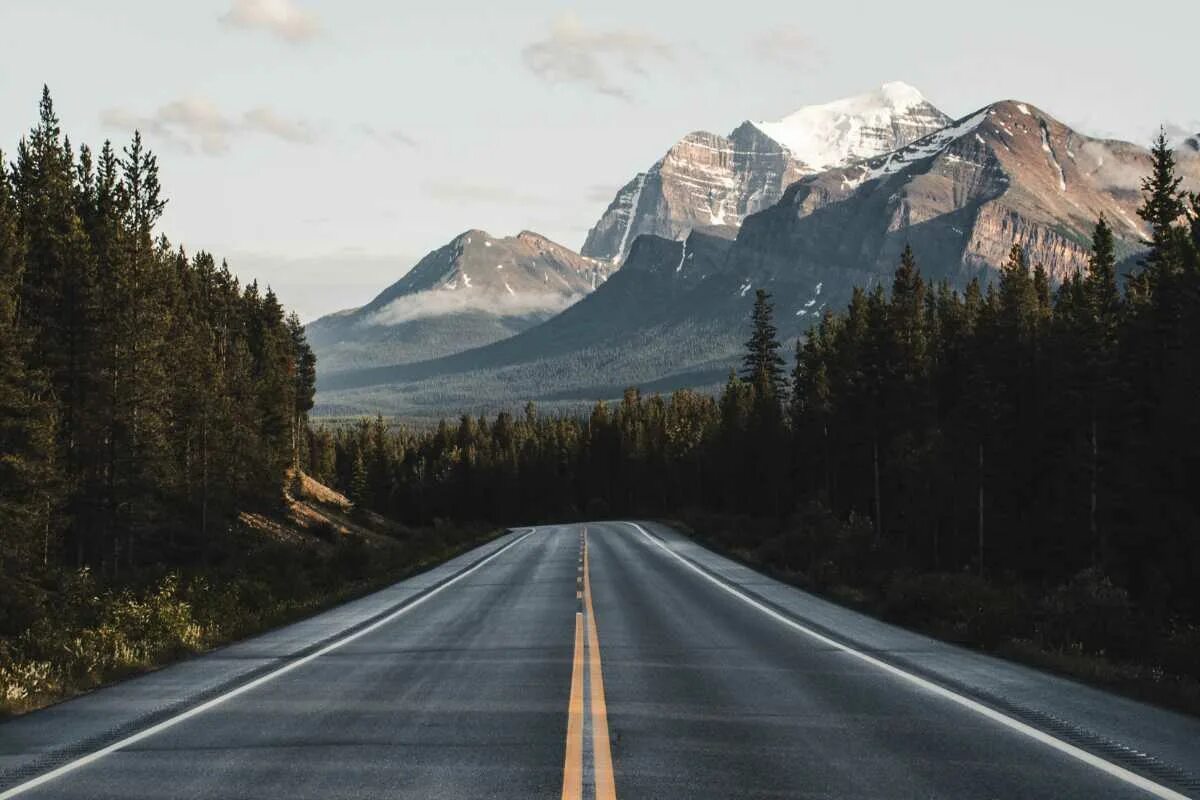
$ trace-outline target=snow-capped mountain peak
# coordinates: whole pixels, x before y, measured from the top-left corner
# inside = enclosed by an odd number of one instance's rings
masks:
[[[932,105],[919,90],[904,82],[888,82],[871,92],[827,103],[805,107],[776,122],[758,121],[752,123],[763,133],[786,148],[794,158],[813,171],[843,166],[853,161],[875,157],[913,139],[908,130],[927,132],[932,127],[940,127],[949,122],[948,118]]]
[[[728,237],[733,237],[746,217],[776,204],[789,184],[804,176],[870,159],[911,143],[949,125],[952,120],[928,102],[920,92],[906,83],[888,83],[866,94],[802,109],[777,122],[744,122],[727,136],[701,131],[691,133],[672,146],[656,164],[624,185],[587,237],[582,254],[620,264],[639,235],[648,233],[679,241],[696,229]]]

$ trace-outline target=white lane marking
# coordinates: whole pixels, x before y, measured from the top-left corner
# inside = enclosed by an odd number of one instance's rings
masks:
[[[890,674],[946,699],[1078,760],[1128,784],[1165,800],[1190,800],[1187,796],[1179,793],[998,711],[919,676],[892,665],[826,636],[783,615],[709,574],[659,541],[637,523],[626,522],[653,543],[687,567],[725,591],[780,622],[826,645],[841,651]]]
[[[501,554],[532,535],[537,530],[531,527],[527,532],[506,544],[470,568],[405,606],[361,630],[336,641],[313,653],[289,663],[275,670],[166,720],[0,793],[0,800],[16,797],[135,743],[155,735],[184,721],[198,715],[335,650],[393,621],[484,566]]]

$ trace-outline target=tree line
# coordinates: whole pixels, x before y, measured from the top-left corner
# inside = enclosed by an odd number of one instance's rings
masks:
[[[186,253],[155,231],[165,205],[156,159],[137,134],[119,151],[108,141],[97,151],[73,146],[61,129],[48,91],[43,92],[37,124],[18,145],[12,162],[0,154],[0,578],[13,587],[63,567],[89,567],[96,574],[113,579],[147,563],[199,563],[236,510],[279,502],[286,469],[298,460],[315,384],[315,362],[297,317],[286,315],[274,293],[253,283],[244,286],[207,252]]]
[[[962,291],[924,280],[912,249],[905,249],[889,291],[856,289],[844,312],[828,312],[798,345],[790,374],[781,352],[768,293],[758,292],[744,363],[717,398],[690,391],[647,397],[632,388],[616,404],[598,403],[587,419],[541,416],[531,404],[522,414],[444,422],[432,431],[394,430],[382,420],[308,431],[309,470],[367,507],[414,523],[466,518],[512,524],[551,519],[673,514],[692,508],[767,520],[809,519],[813,509],[868,531],[857,548],[886,556],[890,569],[977,575],[995,581],[1050,588],[1092,569],[1161,618],[1200,621],[1200,495],[1191,490],[1200,479],[1200,202],[1181,191],[1172,151],[1161,135],[1153,148],[1153,173],[1144,181],[1141,214],[1153,234],[1133,274],[1120,275],[1112,230],[1103,218],[1095,226],[1090,266],[1055,288],[1042,265],[1029,265],[1019,246],[989,284],[973,281]],[[785,545],[774,558],[790,559]]]

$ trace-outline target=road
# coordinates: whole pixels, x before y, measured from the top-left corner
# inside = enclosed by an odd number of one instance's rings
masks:
[[[1200,747],[1200,723],[899,631],[764,578],[700,548],[665,527],[634,523],[598,523],[520,530],[425,577],[333,613],[0,725],[0,797],[66,800],[165,798],[598,798],[1176,798],[1194,795],[1190,759]],[[1021,704],[997,701],[1001,687]]]

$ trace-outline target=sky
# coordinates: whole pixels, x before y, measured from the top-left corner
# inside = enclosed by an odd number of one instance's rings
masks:
[[[779,119],[800,107],[868,91],[887,81],[906,80],[954,118],[1002,98],[1028,101],[1084,133],[1146,143],[1161,123],[1171,132],[1200,131],[1195,62],[1200,5],[1191,0],[1167,0],[1139,9],[1071,0],[1008,0],[1003,3],[741,1],[719,7],[697,0],[614,0],[587,3],[535,0],[406,2],[357,0],[0,0],[0,146],[9,154],[34,121],[42,84],[49,85],[65,129],[76,143],[125,142],[136,127],[159,156],[161,176],[169,202],[162,229],[174,242],[226,258],[238,276],[268,284],[306,320],[367,301],[424,255],[471,227],[502,237],[529,228],[577,250],[619,186],[655,162],[676,139],[694,129],[727,133],[745,119]]]

